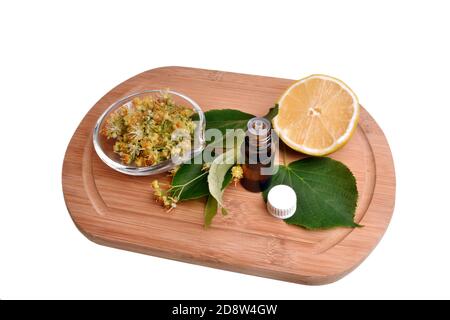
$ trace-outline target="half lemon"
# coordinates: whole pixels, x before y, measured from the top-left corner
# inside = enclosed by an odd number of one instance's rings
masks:
[[[360,108],[357,97],[349,87],[339,79],[324,75],[311,75],[292,84],[279,99],[278,104],[279,109],[278,114],[273,120],[274,129],[282,140],[293,149],[309,155],[322,156],[334,152],[346,144],[351,137],[357,126],[359,118]]]

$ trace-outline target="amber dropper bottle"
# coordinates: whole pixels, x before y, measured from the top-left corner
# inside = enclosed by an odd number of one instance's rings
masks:
[[[244,161],[242,166],[243,170],[243,178],[240,183],[244,186],[244,188],[252,192],[260,192],[265,190],[269,186],[272,175],[273,161],[272,151],[271,128],[270,121],[264,118],[256,117],[249,120],[247,124],[247,131],[243,145],[242,145],[245,149],[242,153],[244,156]]]

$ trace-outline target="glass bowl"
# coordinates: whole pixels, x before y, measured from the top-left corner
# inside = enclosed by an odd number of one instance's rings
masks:
[[[156,174],[168,171],[183,162],[193,158],[202,152],[205,146],[205,116],[199,105],[192,99],[180,93],[174,91],[161,89],[159,90],[147,90],[129,95],[113,103],[100,117],[97,121],[93,133],[93,140],[94,148],[98,156],[106,165],[119,172],[130,175],[137,176],[144,176]],[[123,105],[130,107],[133,99],[137,97],[139,98],[150,97],[159,97],[165,93],[168,93],[177,105],[178,104],[192,108],[197,115],[196,123],[196,127],[194,131],[192,147],[189,153],[185,157],[176,159],[172,158],[151,166],[141,167],[123,164],[118,154],[113,151],[113,146],[116,140],[106,138],[101,132],[109,115]]]

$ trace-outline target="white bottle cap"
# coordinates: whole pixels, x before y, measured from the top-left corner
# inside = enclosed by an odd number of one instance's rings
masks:
[[[277,218],[286,219],[294,215],[296,209],[297,201],[297,197],[295,192],[290,186],[284,185],[278,185],[270,189],[267,200],[267,208],[270,214]]]

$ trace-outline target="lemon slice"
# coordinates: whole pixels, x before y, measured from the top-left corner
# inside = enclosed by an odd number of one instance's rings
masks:
[[[343,146],[350,139],[358,124],[360,107],[357,97],[347,85],[338,79],[324,75],[311,75],[292,84],[284,93],[278,101],[279,109],[278,114],[273,120],[274,129],[282,140],[293,149],[309,155],[322,156],[334,152]]]

